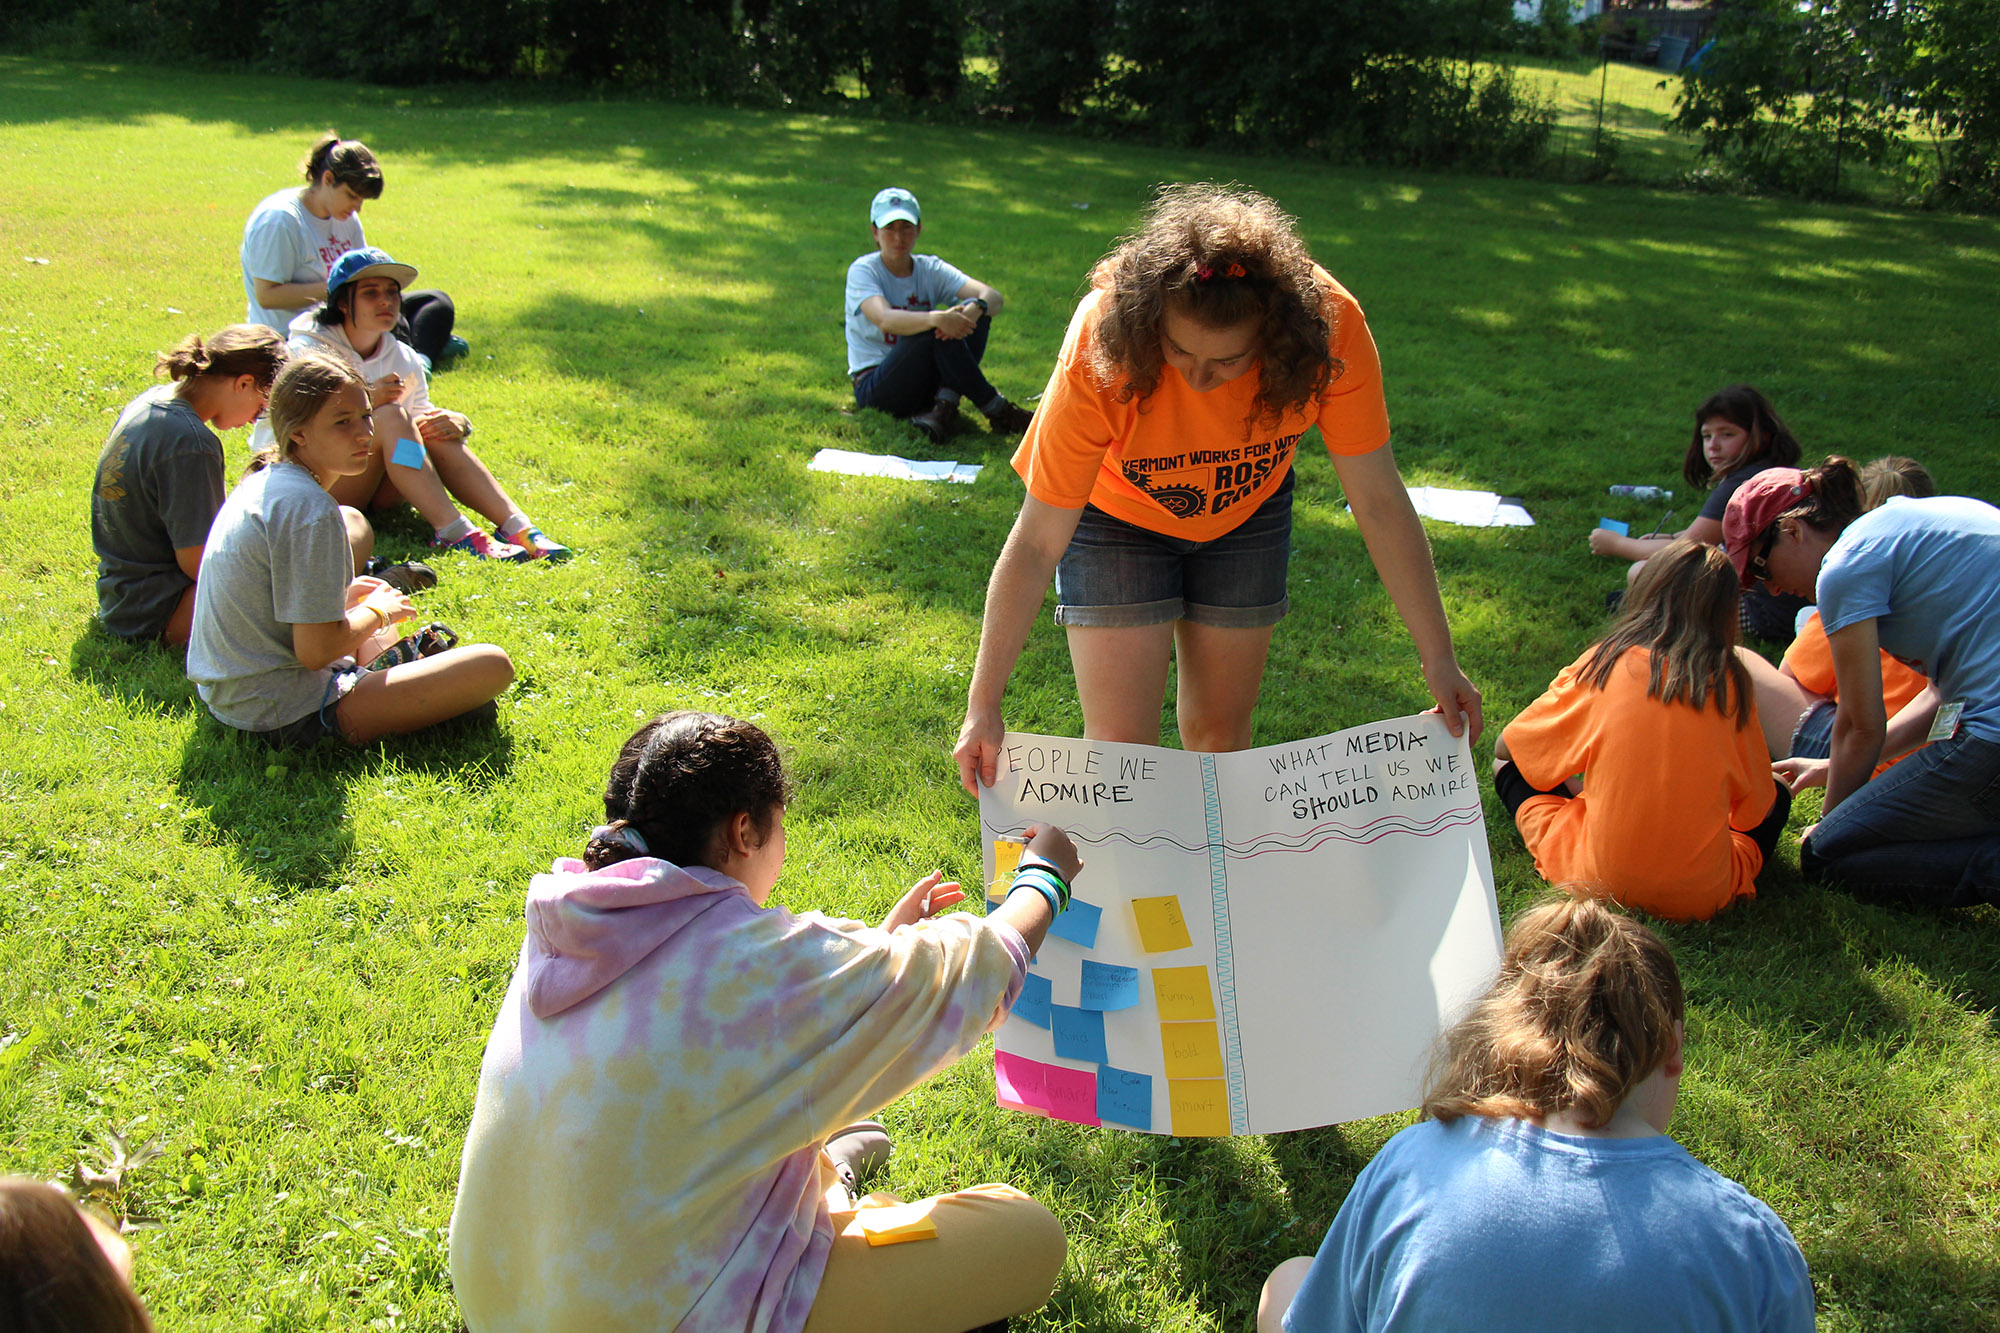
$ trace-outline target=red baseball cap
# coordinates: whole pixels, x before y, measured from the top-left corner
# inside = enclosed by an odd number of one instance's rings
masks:
[[[1797,468],[1777,467],[1758,473],[1736,490],[1729,500],[1722,523],[1725,550],[1738,573],[1741,587],[1748,590],[1756,581],[1749,568],[1751,552],[1767,530],[1781,515],[1798,506],[1811,493],[1802,472]]]

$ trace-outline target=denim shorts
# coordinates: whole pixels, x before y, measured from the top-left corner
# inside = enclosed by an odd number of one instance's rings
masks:
[[[329,736],[345,740],[339,728],[336,706],[366,673],[362,667],[350,665],[332,669],[322,703],[318,709],[278,728],[249,733],[275,749],[304,749]]]
[[[1830,745],[1837,705],[1833,700],[1823,700],[1807,710],[1800,718],[1791,739],[1789,753],[1791,757],[1825,759],[1830,757]]]
[[[1159,535],[1087,505],[1055,575],[1058,603],[1054,618],[1060,625],[1085,627],[1135,627],[1185,620],[1221,628],[1262,628],[1276,624],[1289,610],[1285,589],[1290,544],[1294,474],[1289,472],[1277,490],[1234,530],[1207,543]]]

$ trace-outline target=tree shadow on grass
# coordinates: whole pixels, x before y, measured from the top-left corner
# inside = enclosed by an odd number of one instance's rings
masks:
[[[446,721],[413,736],[393,737],[359,749],[328,738],[301,750],[277,751],[253,735],[225,726],[203,712],[184,743],[177,787],[190,806],[204,810],[215,834],[232,846],[243,869],[285,895],[336,884],[357,852],[354,832],[346,812],[352,785],[374,779],[390,755],[417,772],[446,774],[473,790],[505,783],[512,756],[512,740],[492,719],[476,714]]]

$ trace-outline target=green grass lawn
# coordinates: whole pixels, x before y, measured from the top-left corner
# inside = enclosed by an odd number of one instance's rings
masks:
[[[59,1176],[112,1127],[167,1146],[122,1202],[160,1227],[139,1236],[139,1288],[167,1330],[456,1329],[443,1241],[481,1047],[518,949],[527,876],[582,846],[612,754],[640,717],[684,705],[755,717],[780,738],[800,787],[781,902],[877,916],[923,870],[978,875],[976,816],[949,767],[989,568],[1021,496],[1003,443],[974,430],[947,452],[989,466],[974,487],[921,486],[808,474],[820,446],[933,456],[893,421],[844,413],[840,278],[866,244],[865,201],[893,179],[925,202],[928,245],[1008,294],[987,367],[1007,392],[1040,389],[1084,275],[1158,180],[1233,177],[1272,193],[1302,218],[1316,255],[1361,298],[1380,344],[1405,476],[1523,496],[1538,527],[1431,530],[1462,657],[1498,727],[1591,640],[1621,569],[1588,556],[1583,536],[1601,513],[1653,523],[1660,509],[1605,498],[1610,482],[1674,485],[1696,402],[1736,379],[1763,387],[1812,451],[1915,454],[1950,491],[1998,497],[2000,224],[1987,220],[1456,177],[1412,177],[974,130],[618,103],[522,101],[0,58],[0,614],[0,1169]],[[489,567],[450,557],[425,607],[469,637],[504,644],[521,670],[499,719],[357,753],[326,749],[283,762],[206,722],[175,662],[96,633],[86,494],[112,413],[146,384],[154,351],[242,316],[236,252],[244,219],[329,124],[378,150],[389,190],[364,213],[370,238],[455,295],[474,355],[433,392],[478,422],[480,450],[547,530],[582,552],[564,568]],[[1666,929],[1690,984],[1690,1065],[1676,1137],[1773,1204],[1806,1249],[1826,1329],[1991,1330],[2000,1319],[2000,912],[1928,913],[1860,902],[1801,883],[1790,837],[1757,898],[1710,925]],[[989,1061],[977,1054],[884,1113],[900,1144],[884,1185],[904,1193],[1007,1178],[1050,1202],[1071,1230],[1071,1263],[1036,1329],[1244,1329],[1268,1268],[1316,1245],[1356,1172],[1407,1116],[1266,1139],[1184,1141],[1042,1123],[994,1109]],[[1301,463],[1292,615],[1279,633],[1256,726],[1260,743],[1309,736],[1427,705],[1414,659],[1321,457]],[[1081,725],[1061,635],[1043,621],[1008,695],[1016,729],[1074,734]],[[1511,826],[1488,800],[1503,911],[1538,888]],[[419,551],[415,520],[382,526],[385,553]]]

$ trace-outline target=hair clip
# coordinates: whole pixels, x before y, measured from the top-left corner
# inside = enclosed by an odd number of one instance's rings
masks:
[[[1196,281],[1205,282],[1211,280],[1214,275],[1214,271],[1212,267],[1208,266],[1201,266],[1196,269],[1195,275]]]
[[[1246,271],[1240,263],[1232,261],[1227,267],[1226,276],[1232,279],[1240,279],[1246,277]]]

